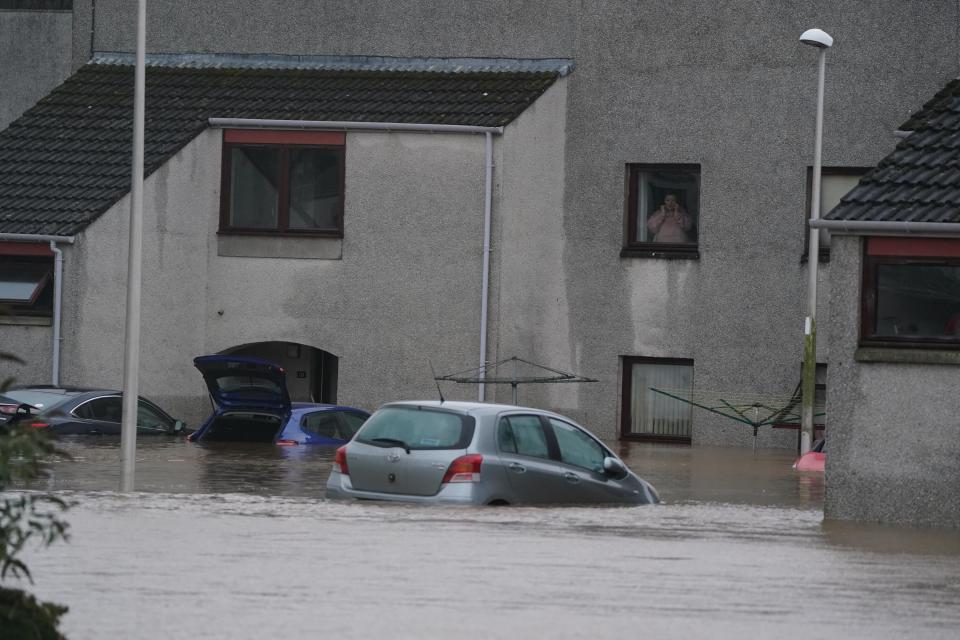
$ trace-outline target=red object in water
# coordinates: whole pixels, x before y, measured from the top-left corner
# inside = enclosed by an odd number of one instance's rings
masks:
[[[804,471],[823,472],[825,465],[825,453],[819,452],[811,451],[801,456],[793,465],[793,468],[798,471]]]

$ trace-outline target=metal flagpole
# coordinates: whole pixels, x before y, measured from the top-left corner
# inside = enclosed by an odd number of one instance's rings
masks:
[[[121,492],[134,491],[134,470],[135,466],[139,360],[140,341],[142,220],[143,198],[145,72],[145,48],[146,0],[138,0],[136,65],[135,72],[131,196],[125,336],[123,393],[121,435]]]

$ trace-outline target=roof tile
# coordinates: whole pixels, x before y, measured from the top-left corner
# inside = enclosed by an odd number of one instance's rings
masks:
[[[249,56],[229,65],[204,65],[204,56],[194,56],[198,59],[178,67],[174,58],[146,69],[145,175],[149,175],[208,126],[208,118],[217,117],[503,126],[510,123],[569,68],[529,61],[442,64],[434,60],[425,66],[442,71],[426,71],[419,62],[376,59],[370,64],[332,66],[328,60],[313,65],[304,57],[299,68],[244,68],[240,63],[256,64]],[[115,59],[100,59],[85,65],[0,134],[0,232],[69,235],[80,232],[129,190],[134,69],[128,56]]]
[[[954,80],[947,85],[901,128],[913,132],[900,142],[894,150],[860,181],[825,218],[835,220],[850,220],[932,222],[960,223],[960,80]]]

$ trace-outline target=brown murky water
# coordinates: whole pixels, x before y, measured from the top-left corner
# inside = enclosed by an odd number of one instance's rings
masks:
[[[634,638],[957,638],[960,634],[960,533],[822,522],[823,477],[793,472],[790,452],[624,444],[619,453],[661,492],[663,506],[624,508],[462,508],[325,502],[322,495],[333,452],[332,448],[203,446],[177,441],[140,439],[137,466],[137,493],[120,494],[118,440],[65,441],[73,461],[58,461],[43,488],[61,492],[78,503],[70,513],[72,541],[29,554],[38,596],[70,606],[62,627],[70,639],[261,638]]]

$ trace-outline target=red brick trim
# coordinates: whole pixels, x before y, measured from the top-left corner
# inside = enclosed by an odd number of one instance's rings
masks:
[[[867,243],[867,256],[904,257],[933,257],[960,258],[960,239],[946,238],[915,238],[893,237],[869,237]]]
[[[320,145],[341,146],[345,145],[345,132],[322,131],[284,130],[236,129],[226,129],[223,134],[224,143],[308,145]]]
[[[41,243],[27,242],[25,243],[0,241],[0,255],[5,256],[30,256],[53,257],[53,253],[50,249],[48,243]]]

